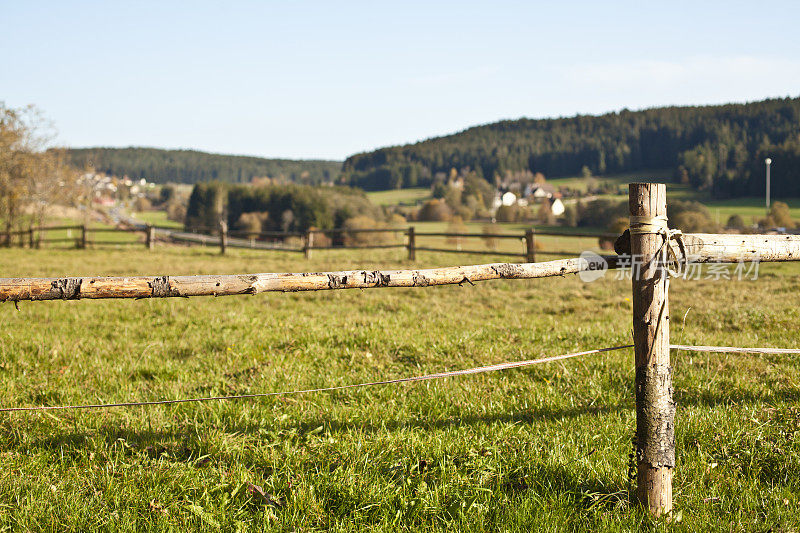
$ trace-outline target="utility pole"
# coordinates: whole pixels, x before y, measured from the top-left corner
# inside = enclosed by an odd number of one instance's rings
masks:
[[[767,215],[769,215],[770,209],[770,167],[772,162],[771,158],[765,158],[766,170],[766,207]]]

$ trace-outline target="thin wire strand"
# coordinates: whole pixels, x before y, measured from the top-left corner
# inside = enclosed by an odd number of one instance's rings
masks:
[[[222,401],[271,397],[333,391],[373,386],[415,382],[511,369],[594,354],[630,348],[635,346],[630,344],[571,353],[537,359],[503,363],[467,369],[387,380],[319,388],[263,393],[222,396],[201,397],[180,399],[114,403],[47,406],[15,407],[0,408],[0,412],[20,412],[66,410],[77,410],[166,405],[212,401]],[[760,348],[750,348],[715,346],[699,346],[671,344],[669,348],[679,350],[705,352],[728,353],[783,354],[800,354],[800,349]]]
[[[126,402],[99,404],[65,405],[51,406],[16,407],[0,408],[0,412],[44,411],[59,410],[76,410],[165,405],[196,402],[238,400],[321,392],[326,392],[371,386],[384,385],[430,380],[489,372],[517,368],[571,358],[629,348],[634,345],[622,345],[613,347],[570,353],[538,359],[504,363],[467,369],[387,380],[320,388],[275,392],[222,396],[203,397],[180,399],[134,402]]]
[[[800,354],[800,349],[761,348],[747,348],[735,347],[713,346],[702,346],[682,345],[672,344],[669,348],[679,350],[703,352],[730,353],[744,353],[767,354]]]

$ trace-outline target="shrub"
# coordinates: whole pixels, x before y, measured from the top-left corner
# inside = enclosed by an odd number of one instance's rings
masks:
[[[463,233],[467,232],[467,228],[460,216],[455,216],[448,225],[447,230],[448,233]],[[459,249],[463,243],[464,237],[448,237],[447,242],[451,244],[455,244]]]
[[[563,221],[565,226],[572,227],[576,227],[578,224],[578,218],[577,209],[571,205],[567,205],[565,209],[563,216]]]
[[[170,203],[167,207],[166,211],[168,219],[176,222],[183,223],[185,222],[187,209],[185,205],[181,203]]]
[[[726,224],[726,228],[741,231],[745,229],[746,225],[743,219],[740,215],[736,214],[730,216]]]
[[[783,227],[791,229],[795,228],[796,224],[792,218],[788,205],[783,202],[776,201],[771,205],[769,215],[758,223],[763,227]]]
[[[389,218],[388,222],[391,227],[405,227],[407,224],[407,219],[399,213],[392,213]]]
[[[628,209],[627,202],[623,201],[614,201],[606,199],[597,199],[586,204],[578,203],[576,206],[579,226],[600,227],[610,227],[615,220],[621,217],[627,218],[628,214]]]
[[[452,217],[452,212],[448,205],[442,200],[434,198],[428,201],[420,207],[417,213],[416,219],[420,221],[449,221]]]
[[[318,232],[313,233],[312,241],[313,247],[322,248],[327,248],[332,246],[332,240],[329,236],[324,233]],[[302,247],[302,238],[288,237],[285,242],[291,246],[292,239],[299,239]],[[315,230],[319,228],[309,228],[311,230]]]
[[[668,204],[667,209],[667,213],[670,227],[679,229],[685,232],[714,232],[718,230],[717,224],[712,219],[706,206],[698,202],[692,201],[676,201]]]
[[[497,239],[493,237],[487,236],[482,238],[485,245],[488,249],[493,250],[497,248]],[[482,229],[482,233],[489,235],[497,232],[495,227],[491,225],[484,225]]]
[[[261,232],[265,222],[267,222],[269,215],[268,213],[260,212],[249,212],[245,213],[242,213],[234,226],[235,229],[246,232],[259,233]]]
[[[544,200],[541,204],[538,210],[537,217],[539,221],[543,224],[550,225],[554,225],[556,220],[554,215],[552,212],[551,204],[548,200]]]
[[[495,217],[498,222],[516,222],[520,220],[521,216],[521,210],[519,206],[515,204],[510,206],[503,205],[498,208],[496,212]]]
[[[355,232],[351,233],[343,233],[344,244],[348,246],[389,243],[395,240],[395,233],[391,232],[374,232],[360,233]],[[345,221],[343,227],[347,230],[358,230],[386,228],[386,225],[377,223],[374,219],[366,216],[356,216]]]
[[[134,207],[137,212],[147,211],[152,209],[152,204],[147,198],[142,196],[136,199]]]

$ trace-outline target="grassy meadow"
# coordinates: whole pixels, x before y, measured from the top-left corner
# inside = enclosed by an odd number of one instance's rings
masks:
[[[576,531],[580,530],[797,531],[800,527],[800,363],[795,356],[673,353],[675,372],[677,463],[675,475],[675,521],[653,521],[629,501],[629,457],[635,424],[632,351],[625,350],[517,370],[422,383],[256,400],[81,412],[4,413],[0,420],[0,527],[10,530],[287,531],[345,530]],[[630,282],[610,273],[602,280],[585,285],[576,277],[485,282],[475,286],[335,291],[194,299],[24,302],[2,305],[3,335],[0,345],[0,406],[17,406],[161,399],[264,392],[356,383],[625,344],[631,340]],[[228,273],[410,267],[403,250],[319,251],[308,261],[298,254],[233,250],[223,258],[213,249],[159,246],[152,253],[142,249],[36,250],[0,249],[1,277],[29,276]],[[757,281],[716,280],[674,281],[670,290],[673,343],[799,347],[800,266],[763,265]],[[417,267],[488,262],[494,258],[419,252]]]

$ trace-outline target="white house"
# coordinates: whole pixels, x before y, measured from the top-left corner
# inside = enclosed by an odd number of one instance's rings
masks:
[[[563,215],[565,211],[565,207],[562,201],[558,197],[552,201],[551,206],[551,211],[554,216],[559,216]]]
[[[555,193],[555,189],[552,185],[544,183],[546,184],[532,184],[526,187],[526,196],[532,196],[536,199],[552,198]]]
[[[501,197],[501,201],[502,205],[506,206],[510,206],[514,205],[517,201],[517,197],[514,193],[510,192],[505,192]]]

